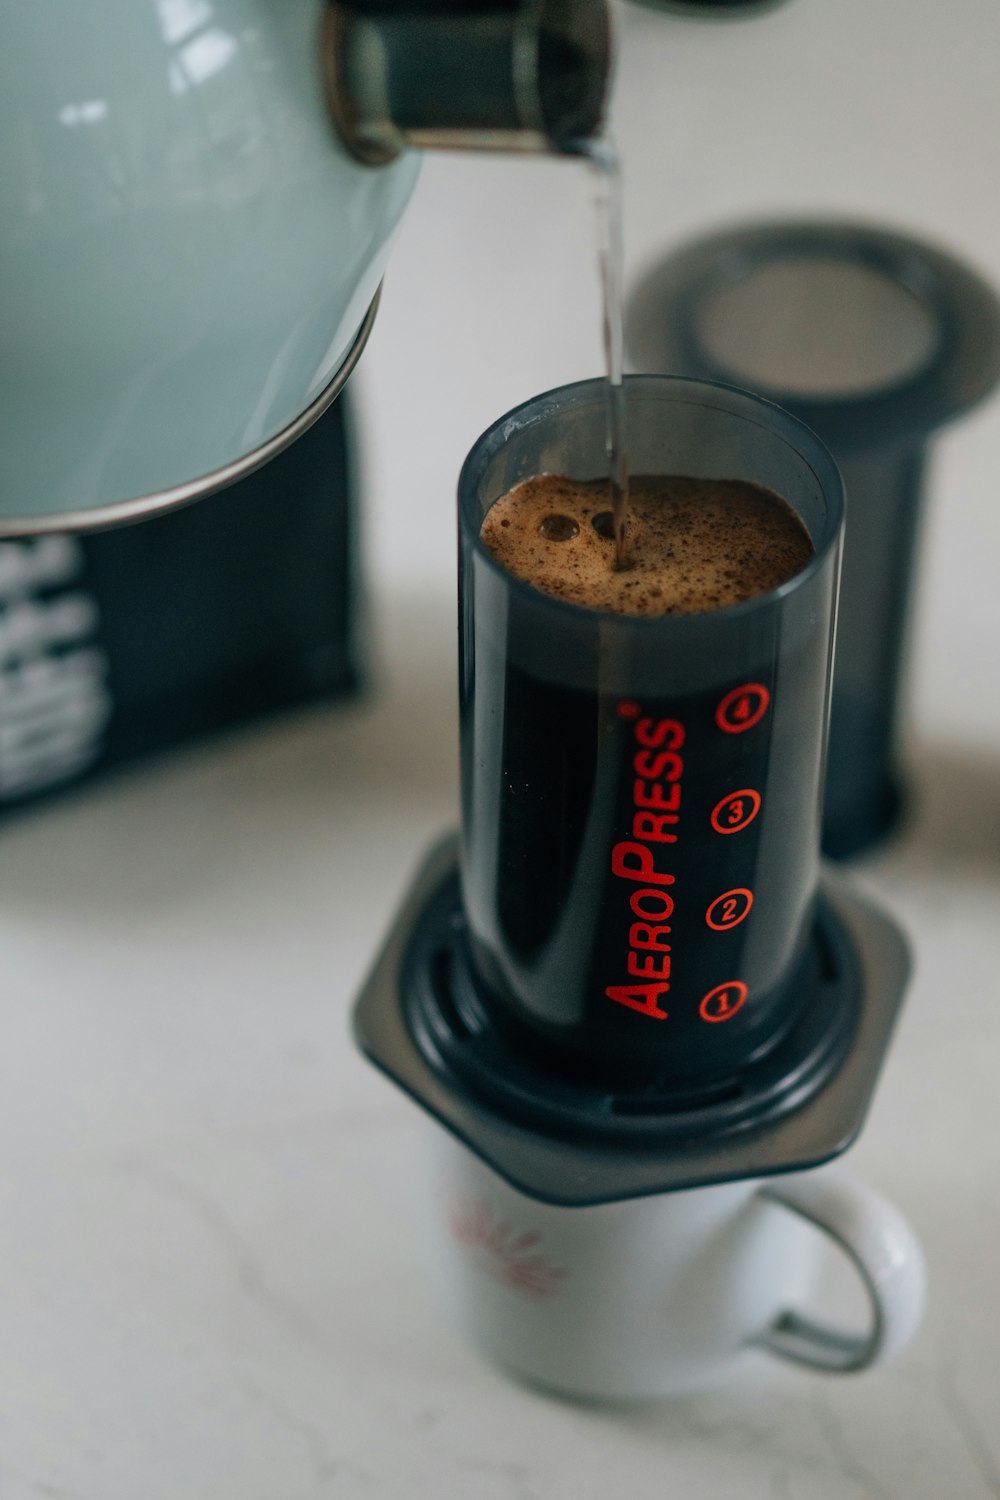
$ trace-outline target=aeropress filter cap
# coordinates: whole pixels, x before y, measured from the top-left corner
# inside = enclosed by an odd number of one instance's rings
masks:
[[[633,289],[626,308],[626,348],[632,368],[720,380],[760,393],[804,421],[829,447],[845,481],[847,513],[823,827],[823,852],[835,859],[859,853],[892,831],[906,800],[898,748],[908,628],[931,432],[985,398],[1000,380],[1000,302],[979,275],[939,248],[873,224],[780,220],[733,226],[684,246],[653,266]]]
[[[420,876],[358,1003],[356,1032],[370,1057],[504,1176],[536,1197],[563,1203],[593,1202],[813,1165],[845,1149],[860,1127],[906,982],[906,949],[895,929],[868,905],[818,878],[819,822],[834,614],[843,516],[840,478],[824,447],[798,421],[756,397],[705,383],[642,376],[626,382],[627,444],[635,473],[747,480],[781,494],[810,532],[816,554],[785,584],[742,604],[687,616],[638,617],[587,609],[541,593],[499,566],[479,537],[489,507],[522,479],[544,472],[590,479],[604,471],[604,381],[590,381],[539,397],[499,421],[473,448],[460,480],[460,675],[463,804],[460,846],[439,849]]]

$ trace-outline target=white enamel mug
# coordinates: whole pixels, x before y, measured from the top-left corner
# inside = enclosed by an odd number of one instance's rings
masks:
[[[430,1273],[441,1308],[471,1344],[514,1375],[568,1395],[591,1399],[649,1399],[698,1389],[732,1369],[749,1349],[764,1350],[813,1370],[842,1374],[884,1362],[903,1347],[920,1323],[925,1297],[924,1255],[913,1231],[894,1205],[852,1177],[828,1168],[758,1181],[741,1181],[583,1208],[552,1207],[518,1192],[444,1131],[434,1130],[430,1208]],[[828,1326],[807,1309],[822,1257],[824,1236],[852,1263],[869,1297],[869,1325],[862,1333]]]

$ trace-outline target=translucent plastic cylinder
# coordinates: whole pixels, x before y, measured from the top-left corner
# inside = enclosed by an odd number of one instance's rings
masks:
[[[594,380],[544,395],[502,418],[480,439],[467,460],[460,481],[460,645],[463,820],[461,870],[469,960],[489,1018],[558,1074],[698,1093],[761,1057],[780,1041],[808,1001],[833,635],[843,516],[840,475],[822,444],[798,421],[759,398],[708,383],[652,376],[627,381],[628,447],[632,473],[747,480],[778,492],[797,513],[812,538],[816,554],[789,583],[746,603],[698,615],[639,618],[588,610],[543,594],[502,568],[479,540],[482,520],[492,503],[522,479],[549,471],[589,480],[605,472],[604,382]]]

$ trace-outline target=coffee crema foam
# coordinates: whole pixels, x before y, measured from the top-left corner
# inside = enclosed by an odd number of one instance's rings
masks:
[[[548,595],[586,608],[638,616],[697,614],[737,604],[778,587],[802,569],[816,550],[802,522],[779,494],[746,481],[664,476],[634,476],[629,484],[628,567],[616,570],[607,478],[580,482],[556,474],[528,478],[495,502],[484,518],[480,537],[501,566]]]

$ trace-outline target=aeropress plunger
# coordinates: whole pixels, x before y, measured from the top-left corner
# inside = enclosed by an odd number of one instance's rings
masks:
[[[1000,378],[1000,302],[978,274],[938,247],[875,225],[839,221],[776,221],[730,227],[680,248],[651,268],[629,297],[626,338],[633,368],[719,380],[754,390],[801,418],[829,446],[846,484],[847,516],[823,830],[823,853],[842,858],[859,853],[891,831],[907,798],[899,758],[906,649],[931,434],[988,395]]]
[[[816,553],[788,583],[746,602],[693,616],[635,617],[582,608],[536,590],[501,567],[479,538],[486,510],[521,480],[545,472],[591,480],[605,469],[604,381],[589,381],[544,395],[507,415],[479,440],[463,468],[459,489],[462,824],[460,839],[438,847],[417,880],[357,1005],[357,1036],[369,1056],[509,1185],[541,1203],[583,1206],[774,1174],[823,1162],[846,1148],[861,1126],[902,996],[908,961],[900,934],[873,906],[819,874],[819,829],[843,506],[838,471],[821,443],[797,419],[746,393],[682,379],[637,377],[627,380],[628,446],[633,473],[750,480],[783,496],[809,531]]]

